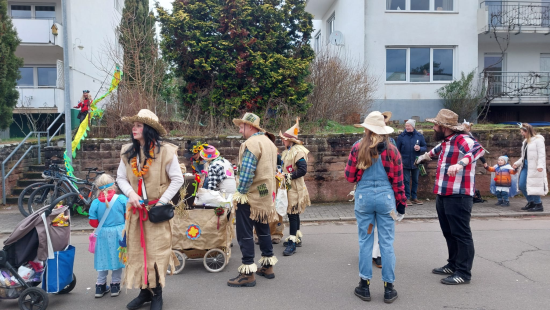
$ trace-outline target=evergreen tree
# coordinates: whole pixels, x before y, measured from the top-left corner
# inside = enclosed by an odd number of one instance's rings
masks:
[[[19,93],[16,89],[17,81],[20,77],[19,68],[23,66],[23,59],[16,57],[15,54],[16,49],[20,42],[12,23],[11,18],[7,13],[7,0],[0,0],[0,129],[6,129],[13,121],[13,117],[12,112],[17,103],[19,97]]]
[[[177,77],[181,78],[186,84],[179,89],[180,97],[185,107],[190,108],[199,106],[202,111],[214,115],[228,118],[237,116],[245,110],[260,113],[283,103],[294,112],[304,112],[307,108],[306,97],[311,92],[312,86],[304,80],[309,75],[309,65],[315,54],[309,44],[312,31],[312,15],[304,11],[306,0],[184,0],[174,2],[171,15],[161,8],[157,8],[162,26],[161,39],[161,48],[164,58],[170,62]]]
[[[119,29],[119,41],[123,49],[123,68],[124,72],[123,79],[126,83],[132,83],[135,81],[145,81],[144,74],[150,74],[147,70],[151,67],[147,64],[157,59],[158,55],[157,43],[155,39],[155,18],[152,12],[149,11],[149,0],[125,0],[125,6],[123,10],[121,22]],[[149,85],[137,85],[142,87],[146,87]]]

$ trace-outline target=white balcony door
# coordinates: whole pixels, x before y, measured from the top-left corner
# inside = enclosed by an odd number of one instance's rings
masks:
[[[487,75],[488,91],[490,95],[497,96],[502,93],[503,89],[503,83],[505,79],[505,63],[506,57],[503,57],[502,54],[485,54],[484,59],[484,70]]]

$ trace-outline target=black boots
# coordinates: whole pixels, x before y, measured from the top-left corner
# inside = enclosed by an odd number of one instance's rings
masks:
[[[365,301],[371,301],[370,291],[369,289],[370,281],[361,279],[359,283],[359,286],[355,288],[354,294],[362,300]]]
[[[144,304],[147,302],[151,302],[152,301],[152,297],[151,292],[147,289],[141,289],[139,295],[134,299],[127,305],[127,309],[132,310],[138,309]]]
[[[397,292],[394,288],[393,283],[384,282],[384,302],[387,303],[391,303],[396,300],[398,296]]]
[[[533,203],[532,207],[527,210],[529,212],[540,212],[544,211],[542,203]]]
[[[534,204],[532,202],[528,202],[522,209],[521,207],[521,210],[526,211],[532,208]]]
[[[153,292],[150,309],[153,310],[162,310],[163,303],[162,294],[162,288],[159,283],[159,285],[151,290],[153,291]]]

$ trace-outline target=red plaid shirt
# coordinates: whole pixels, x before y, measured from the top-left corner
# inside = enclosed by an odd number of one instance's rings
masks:
[[[396,206],[402,205],[406,207],[406,201],[407,199],[405,193],[403,179],[403,172],[401,155],[393,144],[389,143],[384,151],[380,155],[384,168],[388,176],[388,179],[392,187],[396,201]],[[359,149],[362,139],[354,144],[350,153],[345,170],[345,175],[348,182],[353,183],[359,182],[361,180],[364,170],[357,169],[357,158]]]
[[[429,152],[429,156],[432,158],[439,156],[438,161],[435,184],[433,192],[439,195],[446,196],[459,194],[473,196],[475,191],[474,189],[475,171],[475,161],[484,155],[484,151],[479,143],[468,135],[464,134],[454,134],[445,138],[443,142],[438,145]],[[449,167],[458,163],[460,160],[467,165],[453,177],[447,174]]]

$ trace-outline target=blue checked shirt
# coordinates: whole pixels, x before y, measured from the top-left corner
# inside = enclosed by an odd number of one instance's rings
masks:
[[[237,191],[242,194],[247,194],[251,185],[252,185],[254,176],[255,176],[255,171],[257,167],[258,160],[254,154],[247,149],[245,150],[242,157],[242,161],[239,170],[239,183]],[[265,133],[259,132],[253,135],[262,135]]]

